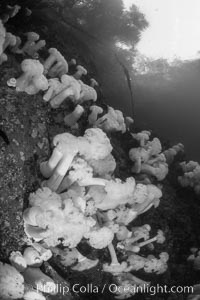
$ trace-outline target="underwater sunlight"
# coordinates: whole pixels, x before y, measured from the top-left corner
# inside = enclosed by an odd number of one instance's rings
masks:
[[[141,54],[153,59],[157,59],[162,58],[166,59],[170,62],[177,58],[183,60],[191,60],[199,58],[200,54],[199,52],[200,48],[200,17],[199,19],[200,3],[198,0],[190,0],[192,1],[184,0],[169,0],[165,1],[155,0],[150,1],[148,0],[123,0],[126,10],[133,4],[137,5],[145,15],[148,22],[149,22],[149,26],[143,33],[140,41],[137,46],[137,49]]]

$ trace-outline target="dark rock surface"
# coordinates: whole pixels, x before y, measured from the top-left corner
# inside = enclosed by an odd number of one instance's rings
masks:
[[[0,239],[1,243],[0,254],[0,259],[4,259],[8,257],[9,253],[14,250],[20,250],[25,242],[25,238],[23,228],[22,212],[27,203],[28,194],[38,186],[38,157],[42,157],[47,155],[49,151],[48,133],[47,129],[48,117],[48,110],[45,104],[42,100],[41,96],[30,96],[24,93],[17,93],[15,89],[8,87],[6,83],[8,79],[17,75],[19,69],[19,65],[12,56],[10,61],[1,67],[0,111],[0,127],[7,136],[10,144],[6,144],[4,140],[0,136],[0,228]]]

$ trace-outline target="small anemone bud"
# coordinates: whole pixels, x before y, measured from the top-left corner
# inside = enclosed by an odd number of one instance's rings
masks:
[[[95,87],[95,86],[99,86],[98,82],[93,78],[91,78],[90,81],[90,86]]]
[[[126,128],[129,130],[131,126],[134,122],[134,120],[130,117],[125,117],[125,120]]]
[[[77,61],[76,63],[76,59],[71,59],[68,63],[69,66],[76,65]]]
[[[76,124],[79,119],[80,119],[84,112],[84,108],[80,105],[77,105],[73,112],[65,116],[64,121],[65,124],[70,127]]]
[[[132,233],[132,232],[129,231],[126,227],[127,226],[120,226],[118,232],[116,234],[117,239],[120,240],[124,240],[130,237],[131,237]]]
[[[10,87],[16,87],[16,82],[17,82],[15,78],[11,78],[7,81],[7,85]]]
[[[93,104],[90,108],[91,113],[90,114],[88,117],[88,121],[90,125],[94,125],[96,122],[98,118],[98,115],[103,113],[103,109],[101,107],[94,105]]]
[[[77,80],[81,79],[82,75],[87,75],[87,71],[83,66],[79,65],[77,65],[76,70],[77,70],[75,74],[73,75],[76,80],[77,78]]]
[[[23,254],[24,259],[25,259],[28,266],[37,267],[41,266],[42,262],[43,262],[42,258],[41,258],[39,253],[32,247],[27,247],[29,248],[26,248]]]
[[[19,251],[15,251],[11,252],[9,259],[12,266],[16,268],[19,272],[23,272],[26,269],[27,265],[26,261],[22,255]]]

